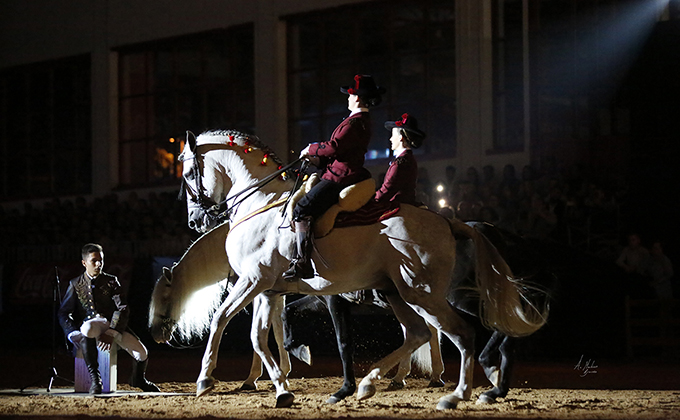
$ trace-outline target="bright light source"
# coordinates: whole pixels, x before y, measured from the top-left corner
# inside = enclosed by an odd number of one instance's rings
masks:
[[[440,199],[438,203],[440,207],[441,208],[442,208],[446,207],[447,203],[445,199]]]
[[[440,193],[444,191],[444,186],[442,184],[438,184],[436,188],[436,190]]]

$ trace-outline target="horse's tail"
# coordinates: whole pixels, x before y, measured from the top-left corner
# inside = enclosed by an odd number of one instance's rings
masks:
[[[411,363],[422,373],[429,376],[432,372],[432,360],[431,356],[430,345],[427,343],[421,346],[412,353],[411,358]]]
[[[479,316],[482,323],[487,328],[499,331],[509,336],[518,337],[530,335],[542,327],[546,322],[549,308],[546,300],[541,304],[531,303],[528,297],[533,288],[521,278],[515,278],[510,268],[492,243],[482,234],[475,229],[460,221],[454,219],[449,221],[452,233],[462,235],[471,239],[474,243],[475,255],[475,277],[476,290],[479,294]]]

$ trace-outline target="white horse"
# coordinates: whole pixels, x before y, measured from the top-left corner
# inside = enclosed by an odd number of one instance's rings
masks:
[[[477,274],[482,318],[488,326],[511,336],[523,336],[533,333],[545,323],[545,313],[526,302],[521,293],[522,282],[513,279],[510,270],[491,244],[467,225],[448,221],[432,212],[404,204],[396,215],[373,225],[336,229],[316,242],[317,252],[313,258],[316,274],[315,278],[289,282],[281,278],[292,257],[295,238],[282,214],[274,208],[284,201],[293,183],[275,177],[275,156],[254,137],[234,131],[206,132],[196,139],[188,138],[180,159],[184,163],[183,176],[188,191],[187,200],[190,223],[200,229],[208,218],[210,205],[226,210],[231,222],[231,230],[225,242],[228,260],[239,277],[233,288],[212,319],[209,343],[203,358],[201,372],[197,381],[197,394],[201,395],[215,386],[211,374],[216,365],[216,355],[226,325],[233,316],[259,295],[263,297],[257,314],[259,330],[252,335],[254,349],[260,356],[276,389],[278,407],[289,407],[295,399],[288,389],[286,378],[267,347],[267,336],[279,294],[291,293],[331,295],[366,289],[384,290],[395,315],[406,331],[403,345],[374,365],[368,375],[360,382],[357,399],[367,399],[376,392],[375,383],[391,368],[429,340],[431,335],[427,323],[437,328],[455,344],[461,353],[461,365],[458,384],[454,392],[442,397],[437,405],[439,409],[456,408],[458,401],[470,399],[472,388],[474,330],[456,313],[448,299],[455,260],[455,231],[474,239],[477,250]],[[265,184],[261,181],[274,179]]]
[[[224,223],[201,236],[191,245],[180,259],[170,268],[164,267],[161,275],[154,288],[149,309],[149,327],[152,336],[157,343],[167,343],[174,337],[187,341],[196,338],[202,338],[210,326],[210,317],[222,301],[223,294],[229,289],[228,284],[231,269],[224,246],[229,230],[229,223]],[[272,321],[275,338],[278,348],[282,372],[286,375],[291,371],[290,357],[283,347],[283,327],[281,317],[274,317]],[[249,390],[256,389],[256,382],[262,374],[262,363],[258,354],[254,353],[250,372],[240,389]],[[253,300],[253,313],[257,314],[263,297],[260,295]],[[284,302],[281,296],[277,303],[277,310],[280,312]],[[253,328],[257,331],[257,317],[254,316]]]

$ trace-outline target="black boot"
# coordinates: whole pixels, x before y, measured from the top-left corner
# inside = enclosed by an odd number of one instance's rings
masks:
[[[83,338],[80,342],[84,360],[88,369],[91,380],[91,384],[89,390],[89,394],[102,394],[102,383],[99,371],[98,358],[98,352],[96,340],[95,338]]]
[[[135,360],[133,362],[131,379],[130,380],[130,385],[141,389],[146,392],[160,392],[160,389],[153,383],[149,381],[145,378],[145,372],[147,367],[148,361],[148,357],[146,360],[139,362]]]
[[[288,281],[293,281],[301,279],[314,278],[314,270],[311,261],[311,253],[312,249],[311,234],[310,230],[311,226],[311,219],[306,218],[295,221],[296,236],[297,242],[297,254],[291,263],[289,269],[284,272],[283,278]]]

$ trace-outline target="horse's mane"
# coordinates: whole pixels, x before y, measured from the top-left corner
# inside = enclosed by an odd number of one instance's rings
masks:
[[[233,142],[235,146],[242,147],[249,146],[261,150],[275,163],[280,166],[284,164],[282,161],[271,148],[264,143],[255,135],[248,134],[237,130],[230,129],[226,130],[211,130],[201,133],[197,138],[197,145],[216,144],[229,144],[229,142]]]
[[[178,262],[173,265],[172,269],[174,274],[177,267],[182,264],[190,264],[189,268],[195,267],[192,271],[191,277],[181,279],[173,278],[172,282],[174,306],[176,313],[177,327],[174,334],[184,341],[189,341],[195,338],[202,338],[209,328],[212,315],[222,302],[224,293],[228,287],[228,275],[230,271],[226,255],[208,255],[206,251],[223,248],[223,230],[229,226],[225,223],[204,234],[189,246]],[[210,264],[219,264],[214,267]]]

